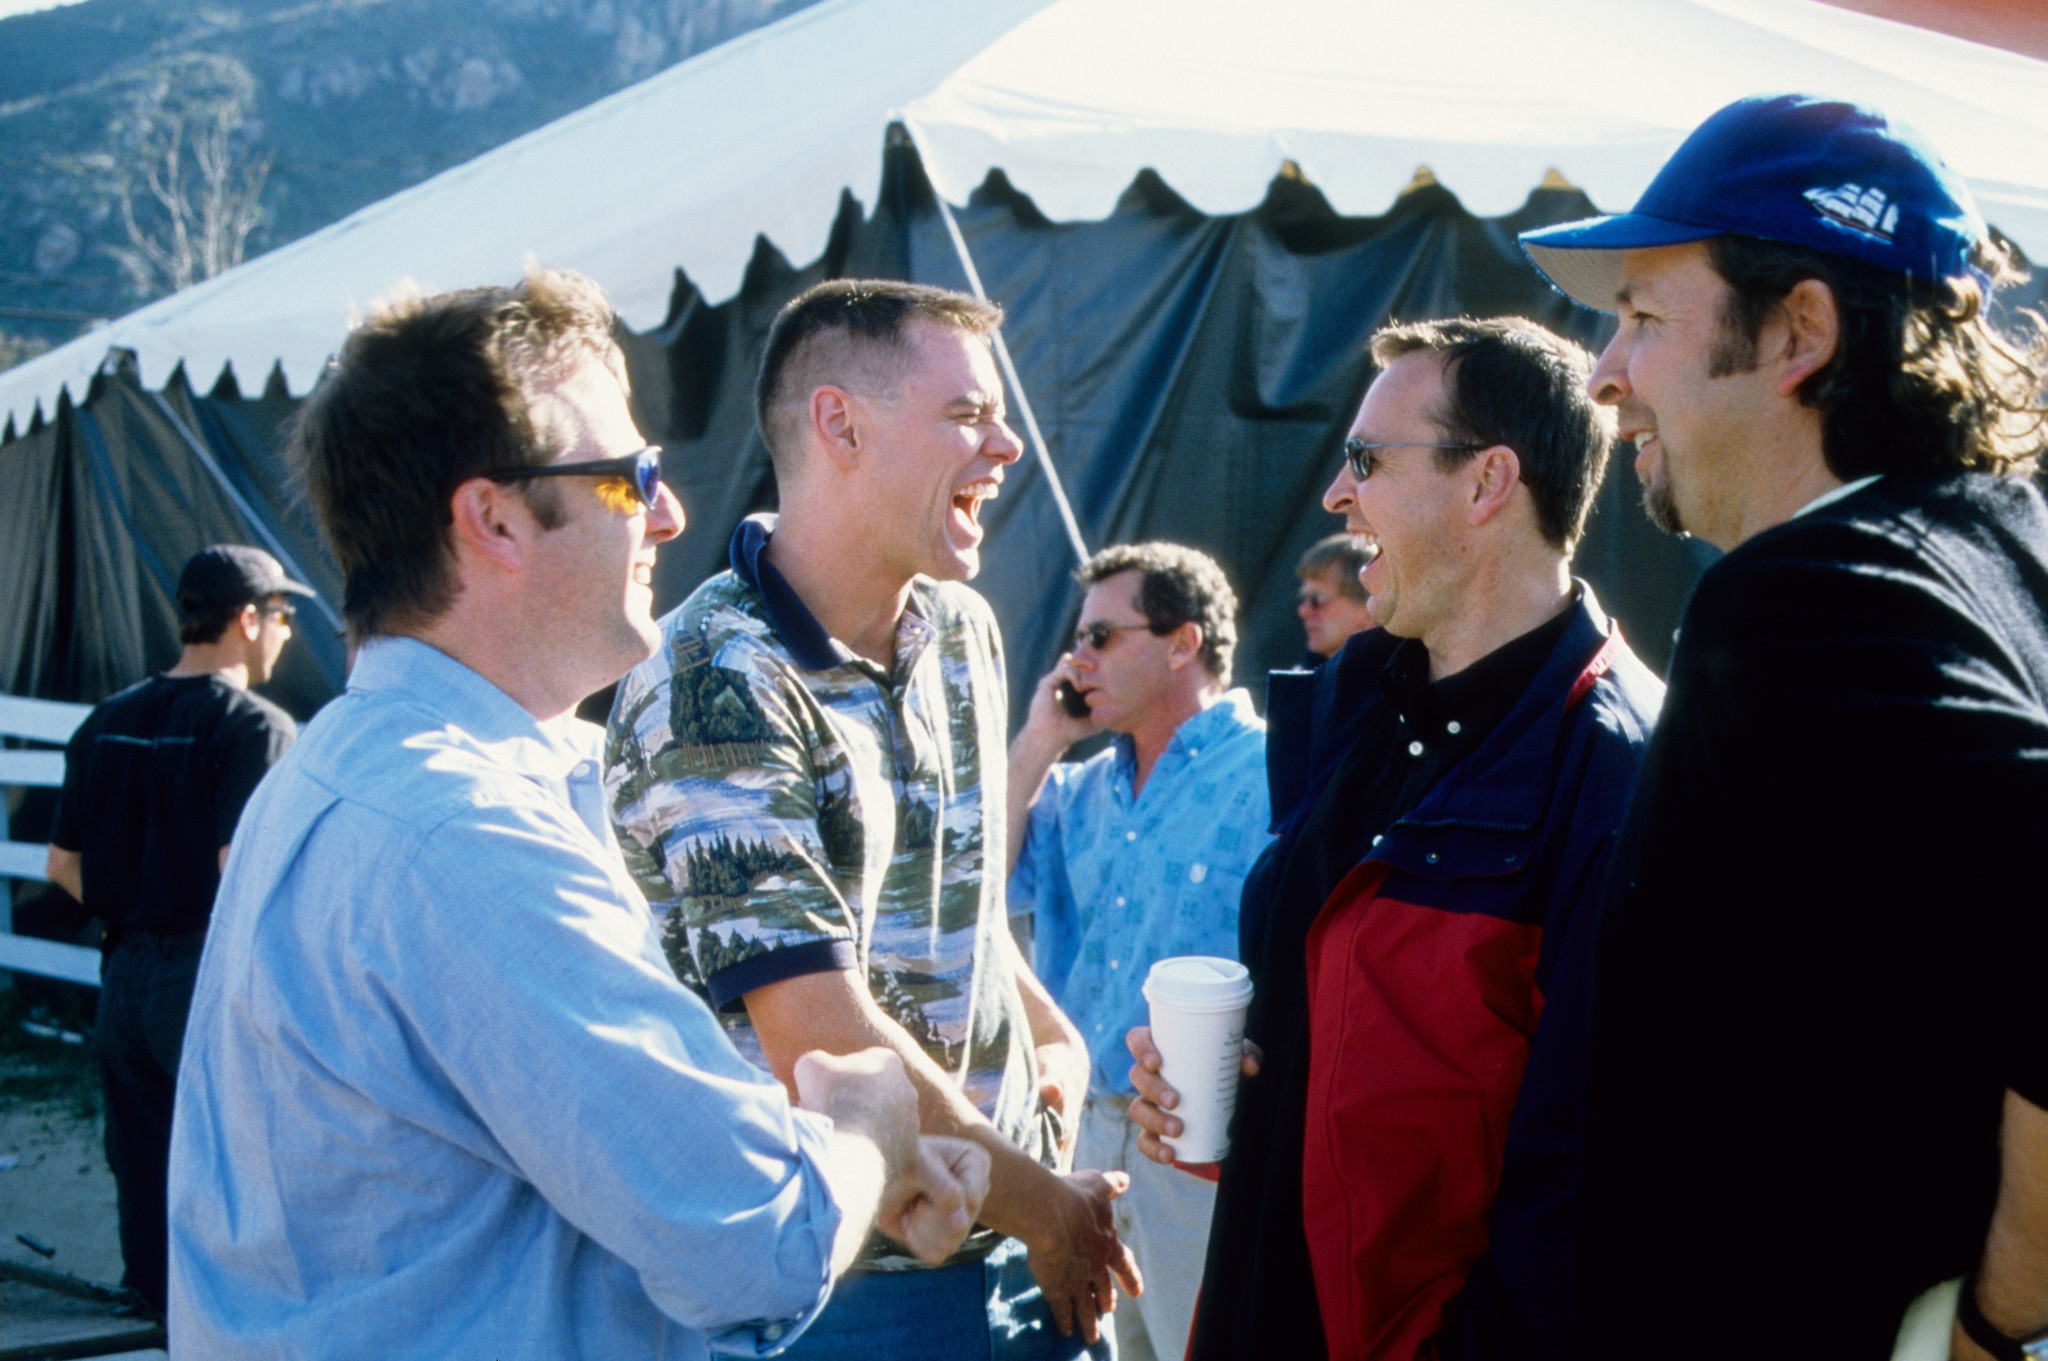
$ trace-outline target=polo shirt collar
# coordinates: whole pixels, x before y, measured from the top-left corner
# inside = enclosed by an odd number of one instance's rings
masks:
[[[767,560],[765,552],[777,517],[769,512],[747,516],[739,523],[729,544],[729,565],[736,575],[759,595],[770,627],[794,660],[806,670],[830,670],[845,663],[847,650],[837,643],[818,621],[780,571]]]
[[[867,668],[871,665],[829,634],[783,575],[765,555],[778,516],[764,512],[745,517],[737,527],[729,544],[728,561],[732,572],[757,593],[770,628],[793,660],[805,670],[824,671],[851,664]],[[927,619],[915,585],[902,618],[898,620],[896,637],[897,675],[907,675],[937,634]]]

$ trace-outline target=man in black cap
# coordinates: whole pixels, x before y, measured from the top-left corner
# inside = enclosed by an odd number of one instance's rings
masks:
[[[1961,182],[1919,136],[1867,108],[1795,95],[1740,100],[1696,129],[1629,214],[1525,234],[1529,255],[1562,290],[1620,323],[1588,386],[1634,442],[1652,518],[1725,549],[1690,601],[1602,917],[1585,1139],[1583,1309],[1589,1357],[1882,1357],[1890,1355],[2048,1357],[2048,1033],[2039,1011],[2048,936],[2038,856],[2048,795],[2048,508],[2028,478],[2042,449],[2048,344],[2001,333],[1987,313],[2006,266]]]
[[[48,876],[107,924],[96,1030],[106,1107],[105,1150],[116,1181],[126,1285],[138,1291],[160,1315],[165,1309],[166,1253],[165,1189],[175,1078],[201,947],[235,825],[252,790],[296,736],[291,717],[248,689],[267,680],[291,631],[292,595],[312,596],[311,589],[289,578],[270,553],[242,545],[214,545],[189,559],[177,590],[182,654],[175,666],[101,702],[73,735],[48,855]]]

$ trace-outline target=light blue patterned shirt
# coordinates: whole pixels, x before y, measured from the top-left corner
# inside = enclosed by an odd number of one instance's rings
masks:
[[[1161,958],[1192,954],[1237,958],[1239,901],[1245,877],[1270,838],[1263,724],[1244,689],[1234,689],[1179,727],[1134,801],[1134,746],[1127,736],[1085,762],[1056,764],[1032,809],[1027,836],[1008,886],[1010,912],[1034,914],[1035,970],[1086,1040],[1093,1060],[1092,1089],[1130,1095],[1127,1030],[1148,1020],[1141,987],[1150,965]]]
[[[347,692],[320,713],[246,806],[214,913],[184,1045],[170,1169],[170,1334],[180,1357],[693,1358],[774,1351],[824,1302],[837,1213],[821,1172],[830,1122],[791,1108],[780,1086],[739,1058],[705,1005],[676,981],[607,829],[592,725],[555,736],[480,675],[416,640],[379,639],[361,649]]]

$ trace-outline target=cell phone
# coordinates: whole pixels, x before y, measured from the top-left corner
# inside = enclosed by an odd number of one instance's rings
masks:
[[[1087,697],[1080,692],[1068,681],[1062,680],[1055,684],[1054,699],[1069,716],[1080,719],[1091,717],[1091,710]]]

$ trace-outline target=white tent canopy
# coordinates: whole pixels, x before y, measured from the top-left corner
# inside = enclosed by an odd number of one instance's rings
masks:
[[[760,234],[798,263],[821,254],[843,189],[873,203],[888,123],[905,124],[940,195],[958,204],[997,166],[1056,221],[1105,216],[1139,170],[1149,167],[1204,212],[1247,211],[1290,159],[1345,214],[1382,213],[1424,164],[1476,214],[1510,212],[1554,168],[1607,210],[1628,207],[1685,134],[1711,111],[1746,93],[1799,89],[1871,102],[1926,132],[1971,186],[1985,215],[2034,259],[2048,264],[2048,63],[1806,0],[1446,0],[1423,6],[1387,0],[828,0],[709,52],[223,275],[146,307],[0,376],[0,416],[20,432],[66,388],[77,401],[111,348],[134,351],[145,385],[160,386],[179,362],[202,389],[229,363],[244,382],[260,382],[276,363],[293,393],[305,392],[357,313],[410,280],[434,289],[509,281],[529,256],[593,275],[636,330],[662,322],[678,267],[713,301],[734,294]]]

